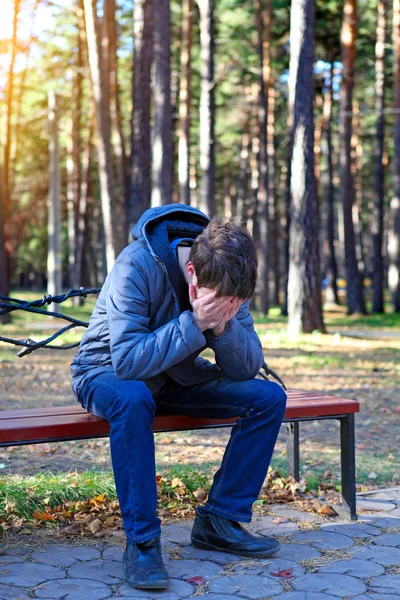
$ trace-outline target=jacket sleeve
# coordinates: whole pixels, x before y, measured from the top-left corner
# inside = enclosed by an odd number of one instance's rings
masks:
[[[188,357],[206,344],[206,340],[189,310],[182,312],[179,317],[172,320],[154,331],[149,328],[150,321],[148,280],[140,267],[128,258],[116,262],[113,268],[110,286],[106,299],[106,304],[110,336],[110,347],[112,364],[119,379],[145,380],[162,372]]]
[[[264,363],[264,357],[261,342],[254,328],[254,322],[249,310],[249,302],[245,302],[234,317],[226,323],[225,329],[221,336],[215,337],[210,329],[205,331],[208,346],[214,350],[217,364],[225,374],[236,380],[244,380],[254,378]]]

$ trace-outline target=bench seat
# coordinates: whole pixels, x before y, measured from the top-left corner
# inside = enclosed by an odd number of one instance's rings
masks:
[[[299,480],[299,421],[330,419],[339,419],[341,426],[341,453],[343,506],[351,520],[356,520],[354,415],[359,411],[359,402],[315,392],[294,389],[288,391],[288,400],[284,420],[287,425],[287,451],[288,473]],[[88,412],[77,401],[73,405],[0,411],[0,447],[38,443],[108,437],[110,429],[109,422]],[[155,416],[153,427],[154,432],[202,429],[231,426],[238,418],[216,419],[177,415],[160,415]]]

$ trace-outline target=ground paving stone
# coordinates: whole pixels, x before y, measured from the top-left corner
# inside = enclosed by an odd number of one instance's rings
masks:
[[[31,562],[27,562],[23,563],[15,563],[4,565],[0,568],[0,583],[1,583],[23,587],[29,587],[34,586],[47,580],[57,579],[61,579],[65,578],[65,572],[55,567]]]
[[[174,560],[168,559],[163,562],[165,562],[165,566],[171,577],[188,579],[197,576],[201,576],[207,579],[217,576],[223,570],[222,566],[210,561],[200,560],[189,560],[185,559],[179,560]]]
[[[266,536],[277,536],[277,537],[298,532],[300,529],[299,525],[291,521],[287,521],[287,522],[276,525],[258,531],[257,533]]]
[[[321,554],[317,549],[312,547],[305,544],[287,543],[282,543],[279,551],[276,556],[280,559],[284,559],[292,561],[296,561],[319,557]]]
[[[214,579],[210,583],[208,589],[213,593],[217,593],[237,595],[241,597],[248,598],[252,600],[258,600],[262,598],[279,594],[282,590],[280,583],[272,578],[262,577],[258,575],[240,575],[226,576]]]
[[[180,525],[175,525],[171,524],[163,527],[162,532],[162,543],[164,540],[168,540],[172,542],[183,544],[191,544],[190,535],[192,527],[187,527]]]
[[[396,504],[388,501],[381,500],[370,498],[357,498],[357,509],[360,510],[388,511],[392,511],[396,508]]]
[[[24,562],[25,558],[24,557],[17,554],[10,553],[8,554],[0,555],[0,565],[6,563],[11,563]]]
[[[320,523],[325,522],[323,518],[317,515],[309,513],[304,512],[300,510],[289,508],[285,505],[274,506],[271,510],[279,516],[284,517],[291,519],[293,518],[302,521],[310,522],[315,523]]]
[[[220,565],[225,565],[234,562],[239,562],[247,560],[245,558],[231,553],[219,551],[205,550],[197,549],[192,545],[181,548],[180,554],[183,559],[191,559],[204,560],[211,561]]]
[[[387,534],[382,534],[379,538],[375,539],[374,540],[374,544],[379,545],[398,547],[400,547],[400,533],[385,533]]]
[[[106,560],[96,560],[90,561],[83,562],[68,569],[68,576],[72,578],[85,578],[95,580],[107,584],[114,584],[125,579],[125,576],[121,562]]]
[[[255,562],[249,560],[246,567],[246,562],[237,563],[232,566],[233,570],[238,573],[242,572],[250,574],[258,574],[264,576],[273,576],[272,573],[276,573],[282,570],[292,570],[293,578],[305,574],[305,568],[293,561],[277,558],[272,559],[266,559],[262,561],[260,559],[260,565],[250,566]]]
[[[383,594],[397,594],[399,597],[400,591],[400,575],[384,575],[379,577],[372,579],[369,584],[372,589]]]
[[[400,564],[400,549],[390,547],[371,545],[366,546],[356,546],[347,550],[348,553],[355,558],[365,560],[371,560],[386,567],[395,566]]]
[[[310,592],[297,591],[293,592],[287,592],[277,596],[275,596],[274,600],[337,600],[337,596],[332,595],[319,592]]]
[[[102,558],[105,559],[113,561],[117,561],[121,562],[122,561],[123,553],[123,549],[117,546],[113,546],[105,549],[104,550],[102,554]]]
[[[368,524],[360,523],[356,523],[352,524],[347,523],[323,524],[320,526],[320,530],[334,533],[338,533],[349,536],[353,538],[367,538],[373,536],[380,536],[381,532],[379,528],[375,526]]]
[[[353,559],[348,560],[336,561],[333,564],[319,568],[319,572],[345,574],[364,579],[381,575],[385,573],[385,568],[381,565],[371,560]]]
[[[292,536],[293,543],[300,542],[309,542],[311,545],[321,549],[340,549],[349,547],[354,545],[353,541],[349,536],[337,533],[326,532],[319,530],[305,532],[299,533]]]
[[[28,596],[27,593],[21,589],[13,586],[4,585],[0,584],[0,596],[1,600],[21,600],[29,597]]]
[[[127,597],[144,598],[158,600],[158,599],[167,600],[177,600],[180,598],[187,598],[192,595],[195,590],[192,585],[184,581],[179,580],[171,577],[169,587],[165,590],[149,590],[132,588],[129,584],[125,583],[120,586],[118,590],[119,595],[123,597]],[[195,600],[199,600],[197,596]]]
[[[86,546],[46,546],[40,550],[32,553],[31,558],[38,562],[60,567],[68,567],[80,561],[84,561],[101,558],[101,552],[97,549]]]
[[[61,580],[48,581],[34,590],[35,597],[44,599],[55,600],[61,599],[64,600],[102,600],[110,597],[112,593],[112,589],[101,582],[88,579],[67,579]]]
[[[357,596],[353,597],[352,600],[399,600],[399,595],[374,593],[370,594],[366,593],[368,594],[364,594]]]
[[[311,592],[325,592],[334,596],[345,597],[357,595],[361,594],[367,591],[367,586],[357,578],[345,575],[321,573],[312,573],[299,578],[292,583],[295,590]]]
[[[400,518],[394,514],[396,512],[394,511],[388,513],[384,512],[381,512],[373,514],[360,514],[358,518],[360,522],[372,525],[377,527],[392,528],[400,528]]]
[[[397,508],[395,509],[390,513],[393,514],[393,516],[400,517],[400,508]]]

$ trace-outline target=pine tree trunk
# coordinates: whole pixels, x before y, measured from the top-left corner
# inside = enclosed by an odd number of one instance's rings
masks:
[[[154,89],[154,119],[153,142],[153,180],[151,206],[158,206],[172,203],[173,175],[172,115],[171,104],[171,63],[170,59],[171,45],[171,32],[169,0],[153,0],[154,8],[154,60],[155,66]]]
[[[344,13],[341,36],[343,75],[340,93],[340,193],[343,210],[346,276],[347,282],[347,292],[348,314],[361,313],[366,313],[361,278],[357,263],[354,228],[352,213],[354,198],[354,183],[351,168],[351,146],[353,103],[354,69],[356,50],[357,24],[357,0],[344,0]]]
[[[375,102],[376,124],[376,144],[375,155],[376,167],[375,200],[372,223],[372,229],[374,253],[373,278],[373,313],[384,313],[384,281],[383,246],[384,198],[384,143],[385,121],[384,115],[385,89],[386,52],[385,47],[386,42],[387,0],[379,0],[378,7],[377,39],[375,49],[376,59]]]
[[[259,177],[257,211],[260,240],[259,273],[260,304],[259,309],[261,314],[267,315],[269,308],[269,217],[268,194],[269,188],[268,167],[267,144],[267,100],[265,83],[264,60],[264,27],[263,22],[262,9],[260,0],[255,0],[255,12],[256,20],[259,79],[258,116],[259,136],[260,143],[259,152]]]
[[[393,134],[394,142],[393,169],[393,195],[390,206],[391,214],[391,226],[389,234],[388,246],[389,262],[389,286],[391,293],[393,310],[400,313],[400,0],[393,0],[393,76],[394,116],[394,130]]]
[[[178,137],[179,141],[178,150],[179,198],[181,203],[190,205],[190,134],[191,112],[191,56],[193,25],[193,0],[183,0],[182,17],[182,37],[181,60],[181,73],[179,99],[179,126]]]
[[[103,219],[104,226],[107,271],[110,272],[116,257],[116,222],[113,165],[110,132],[110,113],[108,107],[109,92],[106,85],[107,81],[104,72],[101,45],[100,47],[99,26],[96,11],[96,0],[83,0],[84,4],[88,54],[93,94],[96,112],[96,120],[99,144],[98,151],[100,187]]]
[[[324,115],[326,131],[327,155],[328,184],[327,193],[327,227],[328,249],[328,265],[327,274],[329,283],[327,288],[326,295],[327,301],[331,301],[340,304],[337,285],[337,279],[338,275],[335,248],[335,213],[334,209],[335,205],[334,180],[333,157],[332,124],[333,85],[334,67],[334,59],[332,55],[330,58],[330,70],[329,87],[325,94],[324,105]]]
[[[3,212],[4,204],[3,191],[3,187],[4,186],[0,185],[0,296],[9,296],[9,290],[7,276],[7,263],[5,242],[4,227],[4,217]],[[0,325],[10,323],[11,319],[11,315],[8,313],[0,316]],[[2,181],[3,175],[0,162],[0,182]]]
[[[248,190],[248,174],[249,152],[249,144],[250,140],[249,131],[249,120],[247,118],[242,135],[239,165],[239,176],[237,188],[237,196],[235,216],[242,222],[246,222],[246,198]]]
[[[214,18],[214,0],[197,0],[200,13],[200,35],[201,57],[201,80],[200,103],[200,158],[201,180],[199,194],[199,208],[211,218],[215,215],[215,101],[214,63],[215,43]]]
[[[4,224],[6,263],[6,287],[9,288],[11,276],[11,249],[13,237],[13,232],[11,214],[11,162],[12,130],[11,125],[13,117],[14,91],[14,74],[15,60],[17,52],[17,33],[18,17],[21,6],[21,0],[14,0],[14,5],[10,63],[8,71],[8,79],[6,91],[6,102],[5,125],[3,168],[3,212]]]
[[[151,95],[151,71],[153,40],[152,18],[153,13],[151,0],[136,0],[134,6],[134,53],[133,76],[133,101],[132,124],[131,157],[131,170],[129,192],[129,230],[150,206],[151,196],[150,169],[151,158],[150,147],[150,117]]]
[[[126,244],[128,240],[127,198],[128,192],[128,181],[125,137],[123,132],[120,102],[120,95],[118,79],[118,53],[116,14],[116,0],[104,0],[103,33],[103,51],[106,64],[104,65],[108,80],[109,102],[109,108],[111,119],[111,133],[112,145],[116,161],[116,167],[118,186],[118,226],[119,248],[123,248]]]
[[[291,10],[291,25],[290,34],[291,44],[289,93],[294,95],[290,103],[294,105],[294,122],[293,126],[294,136],[291,185],[292,214],[290,230],[290,256],[288,298],[288,310],[289,314],[288,329],[288,336],[295,339],[301,332],[309,333],[317,329],[325,332],[322,314],[322,305],[319,248],[319,226],[318,203],[314,159],[314,133],[313,102],[314,98],[313,67],[314,5],[313,0],[293,0]]]

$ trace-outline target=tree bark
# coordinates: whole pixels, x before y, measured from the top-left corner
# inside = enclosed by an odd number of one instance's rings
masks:
[[[183,0],[182,17],[182,37],[181,60],[181,73],[179,99],[179,126],[178,137],[179,141],[178,150],[178,170],[180,197],[180,202],[184,204],[190,205],[190,135],[191,113],[191,56],[193,25],[193,0]]]
[[[101,201],[104,226],[107,270],[109,273],[116,259],[116,222],[113,165],[110,132],[110,113],[108,109],[108,93],[104,71],[101,46],[100,47],[99,26],[96,11],[96,0],[83,0],[84,4],[88,54],[93,94],[96,112],[96,121],[99,145],[98,150],[99,170]]]
[[[328,249],[328,266],[327,270],[328,284],[326,295],[326,300],[340,304],[337,285],[337,279],[338,275],[335,248],[335,199],[334,180],[333,157],[332,122],[333,88],[334,64],[333,54],[330,58],[330,67],[329,86],[325,94],[324,103],[324,116],[326,132],[328,181],[327,192],[327,227]]]
[[[133,77],[133,101],[132,124],[131,153],[131,169],[129,193],[129,230],[146,210],[150,207],[151,195],[150,170],[150,116],[151,94],[151,70],[153,41],[152,18],[153,13],[151,0],[135,0],[133,16],[134,22],[134,54]]]
[[[211,218],[215,215],[215,98],[214,65],[215,42],[214,19],[214,0],[197,0],[200,13],[200,35],[201,57],[201,80],[200,103],[200,160],[201,180],[199,194],[199,208]]]
[[[392,35],[393,43],[393,75],[394,115],[394,126],[393,133],[394,143],[393,166],[393,194],[390,207],[391,217],[391,225],[388,242],[389,266],[389,286],[391,294],[393,310],[400,313],[400,0],[393,0],[393,31]]]
[[[345,260],[346,270],[348,314],[361,313],[366,314],[361,277],[357,263],[354,228],[352,213],[354,201],[354,183],[351,168],[351,147],[353,104],[354,68],[356,49],[357,25],[357,0],[344,0],[344,14],[341,35],[343,74],[340,95],[340,193],[343,210],[345,245]]]
[[[375,95],[376,128],[375,169],[375,199],[372,223],[373,246],[374,250],[373,277],[373,313],[384,313],[384,273],[383,254],[384,204],[384,146],[385,124],[384,110],[385,96],[386,44],[387,12],[387,0],[379,0],[378,7],[377,39],[375,49],[376,60]]]
[[[152,206],[158,206],[172,203],[173,179],[173,155],[172,132],[171,87],[171,62],[170,58],[171,48],[171,30],[169,0],[153,0],[154,10],[154,62],[155,66],[154,87],[154,118],[153,141],[153,167]]]
[[[267,144],[267,101],[265,80],[266,76],[264,61],[264,28],[261,1],[255,0],[255,7],[259,77],[258,117],[259,135],[260,144],[259,151],[259,177],[257,210],[260,239],[259,272],[260,305],[259,307],[260,313],[267,316],[269,308],[269,257],[268,253],[269,247],[269,200],[268,196],[269,186],[268,167]]]
[[[116,18],[116,0],[104,0],[103,33],[102,46],[103,50],[105,74],[107,78],[107,83],[109,107],[111,122],[111,131],[112,147],[115,155],[118,186],[118,227],[119,247],[121,248],[125,246],[128,240],[128,222],[127,207],[128,181],[126,147],[125,137],[123,132],[120,102],[120,94],[118,78],[118,42]]]
[[[319,220],[314,158],[314,128],[313,105],[314,96],[313,69],[314,0],[293,0],[291,11],[291,25],[290,34],[291,44],[289,93],[295,95],[291,102],[294,106],[294,137],[291,186],[292,214],[290,230],[290,256],[288,298],[288,336],[295,339],[301,332],[310,333],[316,329],[325,332],[322,314],[321,284],[319,248]]]

